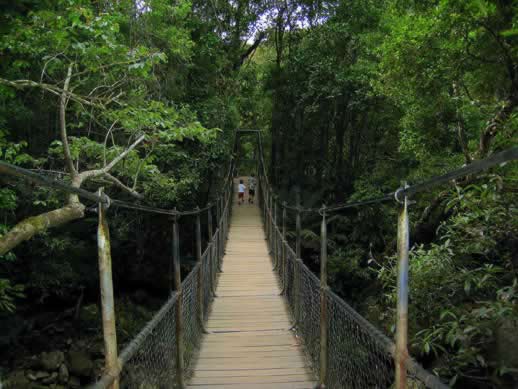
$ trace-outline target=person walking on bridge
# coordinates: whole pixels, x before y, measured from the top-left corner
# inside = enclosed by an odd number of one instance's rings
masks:
[[[241,180],[239,181],[238,190],[238,205],[240,205],[244,203],[244,196],[246,188],[246,187],[243,182],[243,180]]]
[[[253,205],[254,201],[256,185],[256,179],[254,175],[253,173],[249,179],[249,194],[248,203]]]

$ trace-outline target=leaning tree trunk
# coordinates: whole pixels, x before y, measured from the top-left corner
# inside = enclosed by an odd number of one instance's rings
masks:
[[[36,216],[30,217],[20,222],[4,235],[0,239],[0,256],[5,254],[22,242],[30,239],[37,234],[41,233],[50,228],[55,228],[77,219],[83,218],[85,206],[77,202],[52,211],[47,212]]]

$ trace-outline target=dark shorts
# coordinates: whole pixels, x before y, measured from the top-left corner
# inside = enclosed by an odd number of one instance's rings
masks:
[[[239,192],[238,194],[238,198],[243,198],[244,197],[244,193],[243,192]]]
[[[249,189],[249,195],[254,196],[255,194],[255,189]]]

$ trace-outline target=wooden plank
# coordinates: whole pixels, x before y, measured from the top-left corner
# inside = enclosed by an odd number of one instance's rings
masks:
[[[301,349],[300,343],[291,330],[291,321],[286,304],[280,294],[279,280],[272,270],[272,262],[269,256],[259,209],[255,206],[244,205],[234,207],[226,252],[218,279],[217,297],[212,304],[206,326],[210,332],[203,338],[198,358],[194,365],[193,374],[188,387],[197,389],[206,388],[212,389],[241,387],[249,389],[270,388],[314,388],[314,378]]]
[[[305,372],[297,374],[271,375],[253,375],[242,377],[238,376],[212,377],[195,377],[191,380],[190,385],[214,385],[218,384],[222,385],[235,384],[243,384],[278,383],[303,382],[307,380],[307,376]]]
[[[301,382],[281,383],[271,383],[273,382],[258,384],[246,384],[244,385],[240,383],[234,384],[229,384],[217,385],[219,384],[211,385],[188,385],[187,388],[206,389],[222,389],[229,388],[244,387],[247,389],[273,389],[271,388],[280,389],[313,389],[314,383],[310,381],[299,381]]]

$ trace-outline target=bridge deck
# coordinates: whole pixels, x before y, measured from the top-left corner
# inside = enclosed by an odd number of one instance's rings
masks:
[[[277,279],[273,272],[263,231],[259,208],[254,205],[234,205],[228,243],[217,290],[218,297],[214,300],[207,324],[207,329],[210,333],[205,335],[194,371],[188,387],[197,389],[238,388],[252,389],[257,388],[313,388],[314,383],[298,341],[290,329],[291,324],[283,298],[279,296],[280,290]]]

